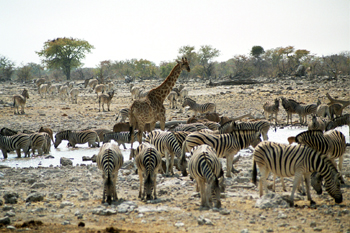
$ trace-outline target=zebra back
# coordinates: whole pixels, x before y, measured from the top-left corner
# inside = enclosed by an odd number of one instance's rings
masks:
[[[217,158],[215,149],[207,145],[201,145],[197,147],[194,147],[191,153],[191,157],[189,163],[189,167],[188,167],[190,175],[197,181],[197,185],[200,183],[207,183],[207,192],[200,190],[202,198],[202,206],[206,206],[209,207],[209,195],[212,194],[216,200],[215,206],[219,208],[221,207],[220,196],[220,190],[218,178],[223,175],[222,170],[221,164]],[[205,186],[201,185],[202,189]]]
[[[0,134],[4,136],[12,136],[17,134],[18,132],[5,127],[4,127],[0,130]]]
[[[117,200],[116,187],[116,183],[118,174],[118,170],[120,169],[123,164],[124,158],[119,148],[116,144],[112,143],[106,143],[101,147],[96,159],[97,165],[100,170],[102,170],[104,182],[103,198],[102,202],[105,203],[105,198],[107,195],[107,202],[111,205],[112,199]]]
[[[140,180],[140,187],[139,196],[142,200],[146,194],[147,200],[151,199],[152,192],[154,189],[154,198],[156,198],[156,189],[155,191],[156,183],[156,176],[160,167],[161,167],[162,161],[161,156],[157,149],[153,145],[146,142],[140,145],[136,150],[136,155],[135,162],[138,169],[139,176]],[[145,178],[144,184],[144,189],[142,194],[142,179]]]
[[[183,143],[186,138],[191,132],[185,131],[174,131],[176,132],[172,132],[176,138],[178,142],[179,146],[182,146]]]
[[[176,158],[180,158],[181,154],[181,148],[174,134],[171,132],[157,130],[153,130],[153,131],[149,133],[145,140],[145,142],[147,142],[154,145],[157,150],[164,156],[167,150],[170,154],[175,154]]]

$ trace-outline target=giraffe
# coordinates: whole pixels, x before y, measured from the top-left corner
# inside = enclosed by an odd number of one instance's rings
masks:
[[[166,111],[164,105],[163,106],[164,101],[174,86],[182,70],[186,70],[190,72],[189,62],[186,60],[188,59],[183,57],[181,61],[176,61],[177,63],[168,76],[161,85],[149,91],[149,93],[143,98],[135,100],[132,104],[130,108],[129,116],[130,122],[130,132],[131,152],[131,156],[133,153],[134,129],[138,126],[138,133],[137,137],[140,144],[142,143],[142,137],[146,123],[150,123],[150,130],[153,130],[157,121],[160,121],[160,126],[161,130],[165,130],[165,113]]]

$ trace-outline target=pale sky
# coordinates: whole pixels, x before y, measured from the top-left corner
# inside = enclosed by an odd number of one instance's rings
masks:
[[[110,1],[104,0],[95,1],[83,0],[0,0],[0,54],[15,62],[17,67],[31,62],[40,63],[40,57],[34,52],[42,49],[45,41],[60,37],[70,37],[86,40],[96,48],[83,60],[84,67],[95,67],[102,61],[107,60],[146,59],[159,65],[161,61],[172,61],[177,58],[179,48],[186,45],[193,46],[197,52],[202,45],[209,45],[221,51],[221,55],[215,60],[221,62],[241,54],[248,55],[253,46],[260,45],[266,50],[279,47],[293,46],[297,49],[305,49],[318,56],[335,54],[345,51],[350,51],[350,0],[218,0],[214,1],[198,0],[131,0],[127,1],[119,0]]]

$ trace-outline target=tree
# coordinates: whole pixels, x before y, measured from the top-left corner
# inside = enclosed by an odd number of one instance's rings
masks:
[[[253,46],[250,54],[256,58],[260,58],[260,55],[266,52],[264,50],[263,47],[259,46],[258,46]]]
[[[204,45],[203,47],[202,45],[198,52],[199,62],[202,68],[202,72],[204,76],[210,77],[214,72],[214,67],[213,59],[214,59],[220,55],[220,51],[216,49],[209,45]]]
[[[49,68],[57,69],[61,69],[67,78],[67,80],[70,80],[70,75],[71,69],[79,67],[83,65],[81,60],[85,58],[85,53],[90,53],[94,46],[89,44],[88,41],[71,38],[58,38],[53,40],[49,40],[44,43],[44,47],[40,52],[36,52],[39,56],[43,58],[42,62]]]
[[[30,64],[26,64],[28,65],[23,65],[22,67],[18,68],[17,72],[16,73],[18,77],[19,81],[25,82],[29,81],[30,77],[31,77],[31,73],[32,67],[31,68]]]
[[[4,56],[0,55],[0,81],[3,81],[10,80],[13,73],[14,73],[14,69],[15,63],[10,60]]]

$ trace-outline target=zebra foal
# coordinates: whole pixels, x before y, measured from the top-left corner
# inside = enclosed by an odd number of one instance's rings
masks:
[[[111,141],[112,140],[113,140],[119,144],[117,145],[123,145],[124,149],[126,149],[125,143],[130,143],[130,139],[129,132],[108,132],[110,133],[105,133],[104,136],[103,143],[106,143]],[[136,138],[137,132],[137,131],[134,132]]]
[[[276,98],[273,103],[266,102],[263,106],[264,113],[266,120],[269,120],[272,115],[275,115],[274,118],[275,118],[275,122],[277,125],[278,119],[277,121],[277,117],[279,110],[279,100],[280,99]]]
[[[294,208],[294,194],[304,175],[306,187],[307,197],[311,205],[316,203],[311,199],[310,188],[310,174],[315,171],[320,173],[325,180],[325,186],[328,193],[334,198],[336,203],[341,203],[343,198],[340,188],[340,180],[339,182],[340,175],[336,168],[327,156],[305,145],[290,145],[265,141],[258,144],[253,153],[253,164],[252,181],[255,185],[257,181],[257,170],[256,165],[258,165],[261,174],[259,187],[260,197],[263,195],[263,189],[268,193],[266,179],[270,172],[279,177],[293,177],[294,175],[293,187],[290,198],[290,206]]]
[[[20,95],[17,94],[13,96],[13,100],[14,102],[13,106],[17,109],[17,113],[15,109],[14,114],[20,114],[19,111],[19,107],[21,107],[21,114],[25,114],[24,109],[26,102],[27,98],[28,100],[29,98],[28,90],[26,89],[25,88],[22,92],[22,94]]]
[[[4,159],[5,159],[9,156],[7,154],[8,152],[16,150],[17,156],[19,159],[21,156],[21,149],[22,149],[25,155],[25,157],[29,157],[30,151],[29,153],[30,148],[31,140],[29,136],[25,134],[20,133],[12,136],[4,136],[0,134],[0,148],[2,151]]]
[[[174,175],[173,169],[174,163],[174,157],[180,158],[181,154],[181,148],[175,136],[172,132],[157,130],[153,130],[153,131],[149,133],[145,140],[145,142],[149,143],[154,145],[157,150],[159,151],[162,156],[166,158],[166,171],[165,175],[168,176],[170,175],[169,172],[173,175]]]
[[[223,177],[223,173],[222,166],[216,155],[215,149],[207,145],[199,145],[198,147],[194,147],[191,153],[191,157],[189,161],[188,168],[191,177],[195,179],[199,188],[201,199],[201,206],[210,208],[211,206],[209,200],[211,195],[213,194],[216,201],[215,206],[217,208],[221,208],[219,178]]]
[[[157,149],[153,145],[146,142],[138,146],[136,150],[136,156],[135,161],[138,171],[139,179],[140,183],[139,192],[139,197],[143,201],[146,194],[146,200],[157,199],[156,190],[156,178],[158,171],[161,167],[162,161],[161,156]],[[153,192],[153,199],[152,197],[152,190]],[[143,185],[143,179],[145,180]],[[143,187],[143,193],[142,190],[142,185]]]
[[[55,138],[54,147],[57,148],[62,141],[63,140],[68,140],[70,145],[74,148],[76,144],[84,144],[88,142],[89,147],[99,147],[99,144],[100,140],[96,132],[93,130],[78,131],[76,132],[69,130],[59,131],[55,136]]]
[[[106,203],[105,202],[107,196],[107,204],[111,204],[113,200],[116,201],[118,200],[116,189],[116,183],[118,175],[118,171],[123,164],[124,158],[117,144],[111,143],[106,143],[101,147],[96,159],[97,165],[100,170],[102,170],[102,176],[104,185],[103,192],[103,196],[102,203]]]
[[[120,115],[121,117],[120,123],[121,122],[125,122],[125,121],[129,116],[130,109],[128,108],[124,108],[120,110],[116,118],[116,120],[117,122]]]
[[[197,113],[203,114],[202,113],[212,112],[216,112],[216,105],[213,103],[198,104],[192,99],[188,97],[187,96],[184,100],[182,107],[186,107],[187,106],[191,107],[188,109],[194,111],[195,114],[194,114],[196,117]]]
[[[206,144],[214,148],[216,150],[218,158],[222,158],[226,157],[227,161],[227,166],[226,177],[232,177],[231,172],[233,164],[234,156],[236,154],[242,149],[246,148],[251,145],[254,147],[261,142],[261,135],[259,131],[253,130],[235,130],[230,133],[224,134],[218,134],[218,135],[195,132],[188,135],[183,143],[182,148],[181,156],[179,166],[184,176],[187,176],[186,167],[187,169],[186,151],[190,152],[192,148],[199,145]]]

